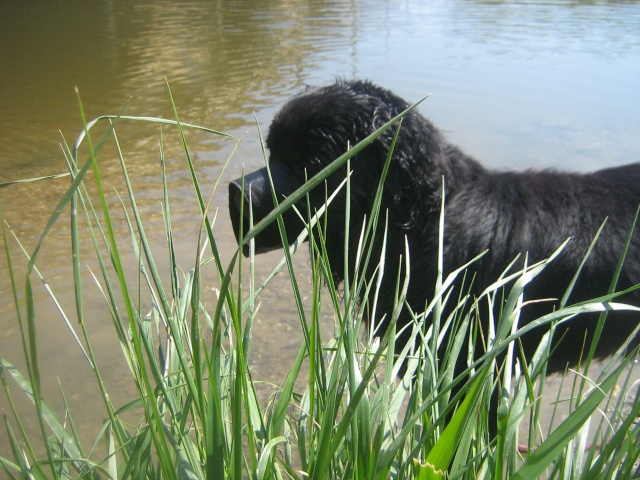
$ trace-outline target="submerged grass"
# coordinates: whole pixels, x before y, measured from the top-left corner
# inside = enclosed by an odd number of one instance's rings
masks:
[[[271,222],[277,222],[284,237],[281,214],[388,128],[397,128],[405,112],[336,160],[247,233],[243,243],[250,246],[249,276],[245,279],[241,246],[227,263],[223,262],[214,234],[211,202],[222,173],[208,196],[202,190],[184,134],[185,128],[195,128],[221,136],[221,132],[181,123],[173,101],[175,120],[108,115],[87,123],[73,147],[63,143],[71,181],[33,251],[22,250],[29,260],[24,287],[20,287],[9,244],[22,244],[5,223],[1,227],[26,368],[19,372],[8,358],[0,357],[0,377],[10,409],[3,417],[9,450],[0,463],[6,478],[265,479],[307,478],[402,479],[479,478],[638,479],[640,401],[627,401],[626,392],[634,391],[629,368],[635,357],[621,349],[596,380],[587,379],[594,348],[585,357],[584,381],[575,383],[567,417],[548,430],[542,426],[541,397],[551,337],[545,337],[531,363],[511,368],[519,337],[529,329],[565,321],[584,312],[598,312],[629,307],[615,303],[615,282],[609,296],[562,308],[520,329],[517,324],[525,286],[557,255],[519,271],[508,270],[478,298],[452,297],[452,284],[465,282],[465,264],[444,278],[441,257],[437,291],[424,312],[414,312],[411,339],[402,351],[394,350],[395,320],[403,305],[408,278],[397,279],[397,309],[383,338],[373,338],[357,300],[380,288],[379,279],[365,279],[355,271],[341,291],[334,285],[323,240],[324,212],[298,212],[309,224],[262,286],[255,283],[252,238]],[[106,419],[94,443],[83,446],[68,407],[62,416],[42,397],[38,329],[31,280],[44,277],[36,265],[42,243],[67,206],[71,205],[71,233],[75,312],[65,312],[51,289],[47,290],[94,376]],[[191,268],[184,273],[176,261],[162,134],[160,144],[164,227],[167,247],[160,259],[149,242],[116,130],[132,120],[154,123],[178,130],[202,221]],[[290,276],[292,301],[296,304],[304,340],[290,369],[268,401],[262,401],[251,373],[251,340],[257,300],[277,271],[287,268]],[[138,395],[122,405],[114,405],[92,347],[81,280],[80,235],[89,235],[99,270],[90,272],[103,295],[121,348]],[[117,236],[102,181],[98,156],[107,141],[116,146],[126,191],[120,200],[130,241]],[[360,234],[359,272],[369,264],[382,266],[386,258],[373,258],[368,247],[373,235],[383,235],[387,227],[386,212],[376,210]],[[291,260],[306,237],[310,240],[312,291],[305,302]],[[203,301],[204,264],[213,263],[218,297],[213,309]],[[475,315],[483,315],[506,296],[505,306],[489,332],[478,332]],[[40,434],[30,434],[16,406],[26,397],[33,403]],[[493,390],[499,388],[498,435],[489,435],[488,412]],[[336,322],[334,339],[324,343],[321,320],[327,303]],[[489,348],[480,356],[465,339],[488,333]],[[469,359],[469,369],[454,378],[454,365],[461,354]],[[107,130],[95,144],[92,127],[106,122]],[[522,437],[519,425],[526,417],[531,427]],[[447,318],[442,313],[446,303],[458,306]],[[605,400],[608,419],[595,417]],[[136,259],[135,268],[124,264],[123,253]],[[169,263],[169,276],[159,273],[161,263]],[[499,353],[508,355],[504,365],[496,364]],[[375,195],[379,206],[383,179]],[[596,436],[588,436],[596,421]],[[93,446],[105,444],[104,454]],[[350,189],[349,178],[340,188]],[[335,192],[326,192],[329,204]],[[141,416],[133,425],[131,415]]]

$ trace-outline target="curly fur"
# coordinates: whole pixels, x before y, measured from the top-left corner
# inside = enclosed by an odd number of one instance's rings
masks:
[[[640,163],[583,174],[552,171],[509,172],[488,170],[445,140],[442,134],[427,120],[414,110],[404,118],[384,187],[382,212],[388,212],[389,224],[386,251],[386,269],[375,318],[371,319],[383,332],[393,309],[399,257],[404,254],[405,238],[409,245],[411,268],[407,300],[413,311],[421,311],[435,290],[438,243],[438,220],[441,206],[442,178],[445,186],[444,267],[450,272],[485,250],[489,251],[473,268],[475,294],[491,284],[517,255],[527,254],[529,264],[548,257],[570,236],[569,246],[526,289],[526,299],[561,299],[601,224],[607,219],[606,225],[570,297],[571,303],[606,295],[640,200]],[[408,107],[408,103],[387,90],[364,81],[338,81],[332,85],[308,91],[291,99],[273,119],[266,142],[272,167],[277,166],[286,178],[273,178],[277,194],[287,195],[309,178],[341,154]],[[350,252],[354,252],[362,222],[371,210],[373,199],[395,130],[391,128],[352,160]],[[586,315],[565,323],[555,336],[562,342],[552,357],[549,370],[558,370],[577,360],[594,331],[597,317]],[[343,199],[330,210],[327,237],[327,249],[336,281],[344,281],[344,235]],[[619,347],[639,323],[636,313],[615,313],[608,318],[596,355],[606,356]],[[270,192],[258,174],[245,180],[245,202],[251,184],[255,221],[265,216],[272,207]],[[618,282],[619,291],[640,282],[640,238],[635,234]],[[557,300],[529,304],[522,309],[521,324],[527,323],[557,307]],[[241,178],[230,184],[230,207],[236,235],[239,230],[239,205],[243,202]],[[278,247],[280,237],[273,229],[256,238],[256,246],[265,250]],[[523,337],[524,354],[530,357],[546,330],[538,329]],[[290,240],[303,227],[292,218],[286,220]],[[342,170],[327,180],[329,192],[345,177]],[[316,206],[323,202],[325,189],[319,187],[310,200]],[[640,295],[632,293],[621,300],[640,306]],[[411,320],[406,308],[398,319],[401,325]],[[382,238],[377,238],[373,259],[382,249]],[[348,260],[352,272],[355,259]]]

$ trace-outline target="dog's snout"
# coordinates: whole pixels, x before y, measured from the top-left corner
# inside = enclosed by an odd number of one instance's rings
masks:
[[[241,241],[241,236],[247,232],[249,225],[247,213],[249,209],[246,203],[243,208],[243,194],[242,179],[238,179],[229,183],[229,209],[230,217],[234,233],[238,241]],[[247,245],[243,250],[245,256],[248,254]],[[241,217],[241,212],[243,213]]]
[[[243,195],[243,189],[241,185],[237,179],[229,183],[229,202],[230,206],[237,217],[241,211],[243,211],[242,205]]]
[[[250,173],[229,183],[229,209],[234,232],[238,241],[250,231],[251,227],[264,220],[275,207],[274,195],[280,200],[286,198],[300,186],[299,181],[288,166],[279,163],[275,163],[269,166]],[[279,226],[275,220],[268,225],[263,227],[260,233],[254,237],[255,253],[263,253],[274,249],[283,248]],[[291,209],[282,213],[288,238],[296,238],[305,226]],[[248,245],[243,245],[243,253],[248,256]],[[299,211],[307,211],[303,204],[299,204]]]

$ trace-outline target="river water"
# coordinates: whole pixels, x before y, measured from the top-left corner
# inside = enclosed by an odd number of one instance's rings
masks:
[[[0,183],[66,172],[60,145],[62,136],[71,144],[82,129],[76,86],[88,118],[118,113],[126,103],[126,114],[173,118],[167,83],[171,88],[181,120],[245,137],[223,177],[227,180],[262,164],[256,121],[264,130],[280,104],[307,85],[321,85],[339,77],[368,78],[414,101],[431,92],[431,97],[419,108],[454,142],[488,166],[498,168],[555,168],[585,171],[640,160],[640,1],[474,1],[470,0],[402,1],[355,0],[349,1],[199,1],[67,0],[60,2],[6,0],[0,3]],[[70,334],[41,287],[36,291],[40,350],[46,398],[59,409],[58,378],[68,396],[77,425],[92,439],[101,423],[94,418],[95,389],[88,386],[89,370],[70,340]],[[254,378],[279,382],[298,349],[302,334],[284,276],[264,295],[253,347]],[[150,238],[163,243],[158,143],[159,128],[127,122],[118,127]],[[5,221],[31,252],[70,180],[63,178],[0,188],[0,203]],[[199,216],[180,143],[167,141],[166,154],[179,259],[188,270],[194,261]],[[86,304],[92,315],[88,322],[110,391],[124,403],[133,392],[106,308],[97,288],[88,286]],[[65,309],[73,311],[68,212],[63,214],[43,244],[38,265]],[[211,189],[235,143],[217,136],[190,132],[188,138],[202,185]],[[4,254],[0,260],[0,355],[22,368],[21,344]],[[215,227],[223,258],[230,258],[236,247],[227,214],[226,188],[220,188],[211,205],[220,209]],[[100,165],[112,202],[117,200],[113,189],[123,192],[116,155],[105,154]],[[20,286],[25,263],[15,241],[9,242]],[[272,253],[258,261],[258,276],[264,276],[280,258]],[[299,260],[301,274],[307,267],[304,257]]]

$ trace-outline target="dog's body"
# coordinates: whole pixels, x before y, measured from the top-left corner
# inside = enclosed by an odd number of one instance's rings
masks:
[[[414,110],[404,117],[384,186],[381,214],[389,213],[385,269],[374,321],[382,333],[393,310],[400,257],[405,254],[405,239],[409,247],[411,276],[406,300],[414,312],[421,312],[434,294],[437,273],[438,229],[444,177],[445,193],[444,274],[487,250],[480,261],[471,265],[469,278],[475,276],[471,293],[480,294],[520,254],[516,267],[548,258],[568,237],[572,239],[564,250],[525,290],[525,300],[548,299],[527,305],[521,310],[521,326],[556,308],[603,221],[607,222],[570,296],[570,304],[606,295],[640,202],[640,163],[586,174],[563,173],[550,171],[517,173],[489,171],[446,141],[435,127]],[[332,85],[303,93],[286,104],[273,120],[267,140],[274,187],[280,201],[300,186],[320,170],[410,105],[390,92],[366,82],[338,82]],[[391,128],[351,160],[350,253],[356,252],[362,223],[369,214],[395,129]],[[230,210],[235,231],[238,236],[240,204],[251,196],[255,223],[274,208],[265,169],[245,177],[245,189],[240,178],[230,184]],[[554,337],[562,340],[551,359],[548,370],[558,370],[579,359],[595,329],[597,316],[585,315],[564,323]],[[326,245],[335,281],[344,281],[344,193],[329,209]],[[634,311],[609,315],[596,355],[609,355],[630,336],[640,317]],[[634,235],[617,286],[618,291],[640,283],[640,235]],[[255,238],[257,252],[281,247],[279,234],[275,225]],[[521,338],[525,356],[529,359],[546,329],[539,328]],[[288,238],[291,242],[304,227],[294,213],[284,217]],[[310,195],[311,211],[323,204],[326,190],[323,185]],[[333,191],[346,174],[344,168],[327,179],[328,192]],[[640,295],[634,291],[618,300],[640,306]],[[373,248],[373,258],[379,258],[383,243],[381,233]],[[401,326],[412,319],[406,308],[397,320]],[[372,277],[377,261],[373,263],[366,275]],[[348,271],[353,272],[355,258],[350,258]],[[245,233],[249,208],[245,207]]]

